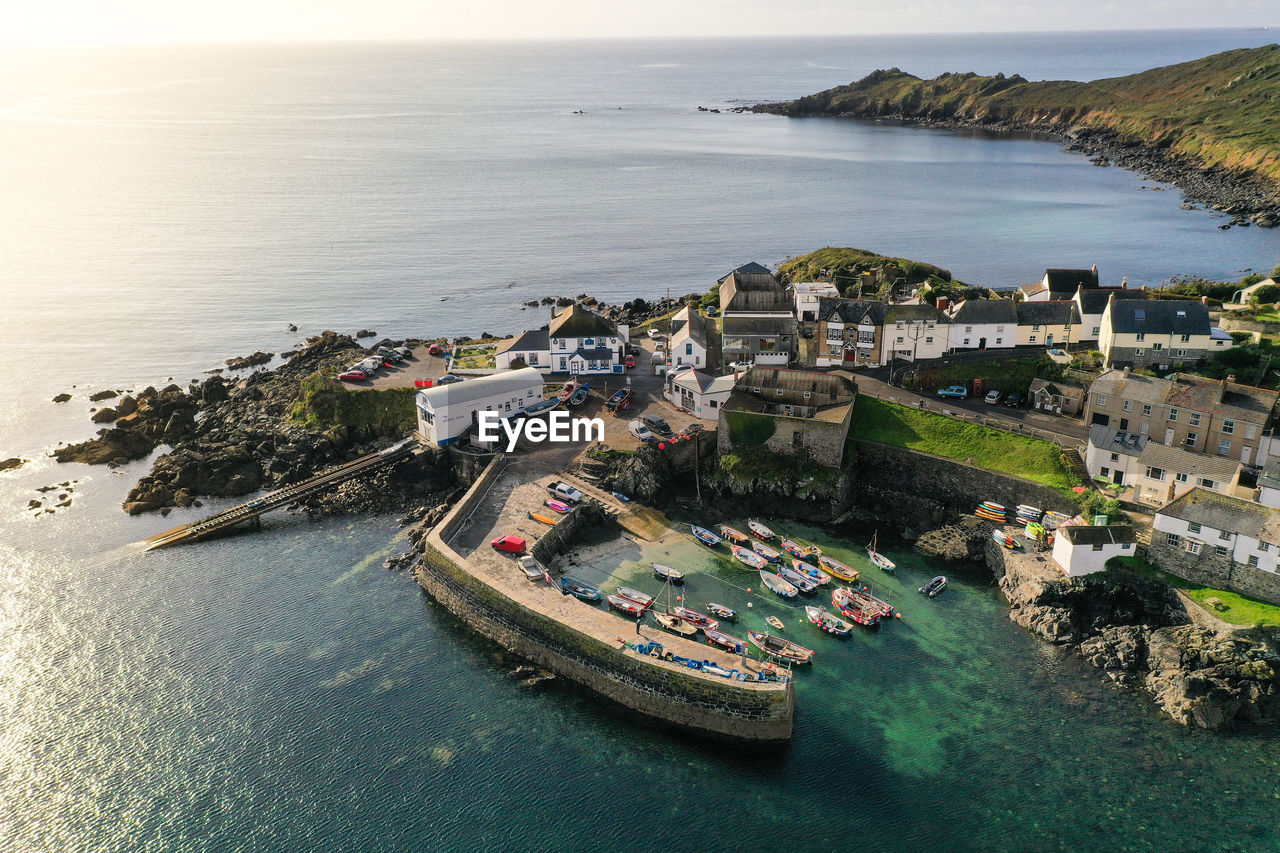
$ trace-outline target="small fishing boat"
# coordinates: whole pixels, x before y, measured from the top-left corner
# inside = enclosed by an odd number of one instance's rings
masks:
[[[556,512],[561,513],[566,513],[570,511],[572,507],[568,504],[560,501],[548,499],[544,501],[544,505]]]
[[[557,525],[559,518],[541,513],[527,513],[527,517],[532,520],[552,526]]]
[[[736,621],[736,610],[715,602],[708,601],[704,603],[706,608],[713,616],[725,621]]]
[[[628,496],[618,491],[614,491],[610,493],[617,499],[625,503],[629,503],[632,499]]]
[[[605,404],[606,409],[610,411],[625,411],[629,406],[631,390],[629,386],[625,386],[612,394],[609,399]]]
[[[762,583],[771,591],[785,598],[794,598],[798,593],[797,588],[787,581],[780,577],[763,570],[759,572]]]
[[[600,601],[603,595],[599,589],[567,576],[562,576],[560,580],[560,586],[563,594],[572,595],[584,601],[595,602]]]
[[[829,572],[831,577],[850,582],[857,582],[860,577],[860,571],[844,563],[826,555],[820,555],[818,558],[820,564]]]
[[[781,578],[796,587],[801,593],[808,594],[813,592],[819,585],[816,580],[804,574],[795,571],[786,567],[779,567],[777,574]]]
[[[748,522],[748,527],[752,534],[757,538],[764,541],[770,541],[776,537],[774,531],[762,523],[751,518]]]
[[[803,560],[811,556],[815,556],[821,553],[817,546],[809,545],[787,538],[781,538],[781,544],[784,550],[788,553]]]
[[[780,561],[782,556],[781,552],[769,546],[757,541],[752,543],[751,549],[771,563],[776,563]]]
[[[784,624],[780,618],[776,616],[770,615],[764,620],[771,626],[781,630],[785,627]]]
[[[645,608],[650,607],[654,601],[654,597],[634,589],[620,586],[617,590],[617,594]]]
[[[866,551],[872,563],[886,572],[894,572],[896,569],[896,564],[891,560],[878,552],[877,548],[878,534],[878,530],[873,536],[873,538],[866,548]]]
[[[659,578],[664,580],[668,580],[672,583],[682,583],[684,578],[684,572],[665,565],[651,563],[654,574]]]
[[[763,557],[752,550],[738,545],[731,545],[731,549],[733,557],[751,568],[760,569],[768,565],[768,561]]]
[[[673,633],[686,637],[695,635],[698,629],[683,620],[668,614],[651,611],[651,614],[656,622],[665,629]]]
[[[742,640],[722,631],[713,628],[711,629],[703,629],[703,633],[709,642],[734,653],[740,654],[746,651],[746,643]]]
[[[947,580],[945,576],[936,576],[924,585],[919,588],[919,592],[927,595],[932,598],[937,596],[947,585]]]
[[[703,544],[709,547],[716,547],[722,542],[721,538],[711,531],[705,528],[695,525],[691,525],[691,530],[694,536]]]
[[[541,563],[536,558],[526,553],[518,558],[518,564],[529,580],[534,581],[546,579],[550,579],[549,574]]]
[[[718,622],[706,615],[688,608],[677,606],[668,610],[668,614],[681,619],[697,628],[704,629],[709,628],[714,629],[718,628]]]
[[[763,651],[776,657],[799,664],[810,663],[815,652],[786,639],[774,636],[766,632],[753,632],[748,632],[749,640]]]
[[[824,608],[813,606],[806,606],[804,610],[809,621],[825,632],[838,636],[846,636],[853,630],[854,624],[831,613]]]
[[[822,585],[829,583],[831,579],[831,576],[809,563],[795,558],[791,560],[794,571],[812,580],[817,584]]]
[[[874,625],[891,612],[892,608],[886,603],[863,591],[839,586],[832,591],[832,603],[842,614],[858,624],[868,626]]]
[[[588,397],[590,393],[590,384],[583,382],[573,391],[566,404],[571,407],[575,407],[581,405]]]
[[[749,537],[739,530],[728,525],[719,525],[720,534],[722,538],[731,542],[739,544],[744,544],[749,541]]]
[[[618,595],[612,594],[605,596],[609,606],[631,616],[640,616],[646,609],[646,607],[628,598]]]
[[[576,380],[570,380],[565,383],[557,394],[556,399],[560,402],[567,402],[572,396],[578,387]]]

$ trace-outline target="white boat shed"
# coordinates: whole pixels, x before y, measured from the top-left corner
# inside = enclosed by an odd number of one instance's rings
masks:
[[[543,401],[543,377],[537,369],[528,367],[479,377],[419,391],[416,395],[418,431],[425,443],[437,447],[451,443],[477,422],[479,411],[495,411],[507,416],[521,412]]]

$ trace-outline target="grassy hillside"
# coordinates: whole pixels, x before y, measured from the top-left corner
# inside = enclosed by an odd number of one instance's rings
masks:
[[[415,391],[411,388],[371,389],[351,389],[316,372],[302,381],[291,415],[297,421],[316,430],[334,427],[362,428],[394,434],[407,434],[416,427]]]
[[[952,276],[948,270],[934,265],[902,258],[884,256],[864,249],[827,247],[786,261],[779,268],[779,276],[785,281],[830,281],[838,285],[842,293],[846,293],[855,282],[856,277],[862,272],[885,268],[888,284],[900,277],[913,285],[925,282],[952,282]]]
[[[1255,175],[1280,189],[1280,59],[1280,44],[1236,50],[1122,77],[1083,82],[1065,81],[1030,82],[1019,76],[982,76],[971,73],[948,73],[927,81],[896,69],[876,71],[861,80],[781,104],[765,106],[762,110],[790,115],[900,116],[909,118],[984,123],[1012,123],[1060,131],[1075,125],[1113,132],[1121,138],[1206,164]]]

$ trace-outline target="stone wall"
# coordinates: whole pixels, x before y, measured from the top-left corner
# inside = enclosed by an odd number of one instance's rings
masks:
[[[580,531],[585,527],[612,525],[612,520],[597,502],[588,498],[564,516],[531,546],[530,553],[544,565],[549,566],[556,556],[567,552]]]
[[[1203,546],[1201,553],[1193,555],[1185,551],[1183,547],[1166,545],[1163,532],[1155,531],[1149,551],[1150,560],[1162,569],[1192,582],[1232,591],[1244,595],[1280,604],[1280,576],[1233,561],[1229,556],[1219,556],[1210,544]]]
[[[771,435],[761,443],[751,444],[778,454],[805,459],[830,468],[842,467],[852,408],[851,406],[843,421],[837,422],[735,411],[721,411],[718,444],[721,453],[730,452],[736,447],[727,423],[733,419],[763,419],[772,421],[774,429]]]
[[[1177,348],[1154,350],[1149,347],[1144,347],[1140,355],[1135,348],[1117,346],[1112,348],[1109,354],[1109,366],[1116,368],[1130,367],[1143,368],[1163,364],[1190,364],[1203,361],[1208,358],[1209,352],[1204,349],[1185,349],[1185,356],[1174,356]]]

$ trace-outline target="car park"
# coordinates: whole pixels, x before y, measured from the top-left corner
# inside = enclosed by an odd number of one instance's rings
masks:
[[[637,419],[631,421],[628,427],[630,434],[640,440],[645,442],[652,441],[655,437],[654,435],[642,420]]]
[[[645,415],[642,419],[643,423],[655,434],[670,435],[672,431],[667,421],[659,416],[653,415]]]
[[[939,398],[953,398],[964,399],[968,397],[968,391],[966,387],[962,385],[953,385],[945,388],[941,388],[936,391]]]
[[[368,379],[368,374],[361,370],[348,370],[338,374],[338,379],[343,381],[350,382],[363,381]]]
[[[462,377],[451,374],[445,374],[433,381],[435,386],[447,385],[450,384],[463,381]]]
[[[1000,403],[1003,398],[1003,393],[997,390],[993,390],[988,392],[984,398],[985,404],[994,405]]]
[[[513,554],[522,554],[526,551],[527,543],[525,539],[517,536],[508,535],[492,539],[491,544],[496,551]]]
[[[1017,408],[1021,406],[1025,398],[1023,393],[1019,391],[1013,391],[1008,394],[1003,403],[1010,408]]]

